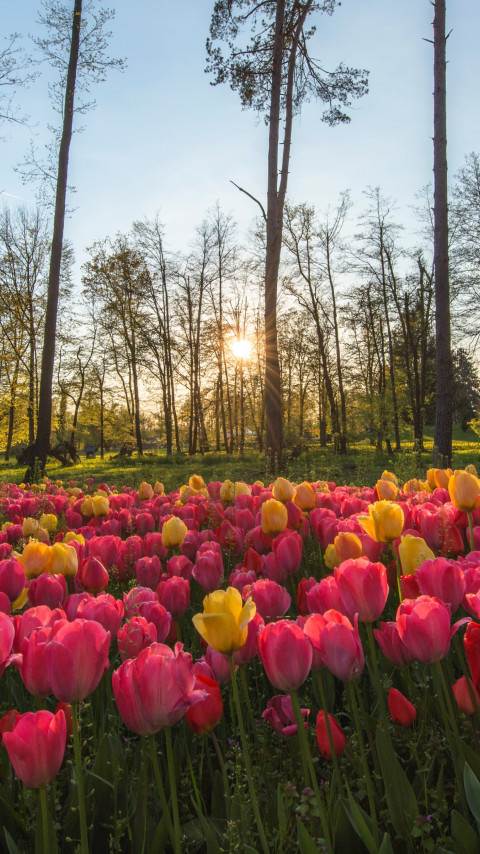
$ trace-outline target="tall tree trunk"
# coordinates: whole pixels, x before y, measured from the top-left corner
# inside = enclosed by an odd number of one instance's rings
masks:
[[[447,147],[446,130],[446,67],[445,0],[435,0],[434,5],[435,12],[433,25],[434,31],[434,240],[436,355],[436,405],[434,451],[434,464],[445,467],[450,465],[452,456],[452,377],[448,239]]]
[[[52,388],[55,352],[57,315],[66,202],[69,150],[72,136],[75,86],[79,52],[82,0],[75,0],[73,13],[71,43],[66,83],[62,133],[59,151],[54,220],[49,274],[40,385],[39,407],[34,457],[25,474],[25,481],[30,482],[36,469],[44,472],[50,443],[52,412]],[[39,461],[36,468],[35,459]]]

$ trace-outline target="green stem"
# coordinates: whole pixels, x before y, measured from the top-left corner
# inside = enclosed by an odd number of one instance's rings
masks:
[[[385,733],[389,736],[389,726],[383,690],[381,683],[379,670],[372,625],[370,622],[366,624],[370,653],[375,687]]]
[[[327,850],[329,853],[334,851],[332,842],[330,838],[329,825],[322,796],[319,789],[318,782],[313,763],[312,757],[304,724],[297,692],[293,690],[290,694],[293,709],[297,726],[299,740],[301,747],[302,753],[304,757],[309,771],[312,787],[314,791]]]
[[[323,687],[322,672],[320,671],[315,671],[316,680],[320,695],[321,703],[325,718],[326,725],[332,756],[332,760],[339,787],[343,797],[344,796],[343,785],[343,779],[341,775],[337,756],[334,747],[333,735],[332,735],[326,699],[325,692]]]
[[[174,833],[171,821],[170,813],[166,797],[159,766],[154,735],[149,737],[150,747],[150,752],[154,774],[161,803],[163,813],[166,818],[167,827],[172,845],[174,844]]]
[[[354,686],[349,681],[346,685],[349,703],[357,735],[358,742],[361,761],[363,769],[369,804],[374,840],[378,841],[378,828],[375,804],[375,796],[366,754],[364,740],[356,702]]]
[[[171,732],[171,727],[166,725],[165,730],[168,770],[169,776],[170,790],[170,794],[172,802],[174,829],[174,841],[173,845],[175,854],[182,854],[180,826],[178,806],[177,791],[175,771],[175,762],[173,752]]]
[[[240,669],[240,674],[242,689],[243,698],[247,708],[250,727],[255,741],[257,741],[257,730],[254,719],[252,707],[250,701],[247,682],[245,672],[245,668],[243,665]]]
[[[50,848],[49,842],[48,823],[48,813],[46,793],[46,787],[42,785],[39,789],[40,804],[41,808],[42,824],[43,846],[44,852],[48,852]]]
[[[141,769],[142,783],[142,808],[143,812],[142,816],[143,830],[143,839],[142,843],[141,854],[144,854],[147,836],[147,825],[148,803],[148,773],[147,750],[147,741],[145,736],[141,736],[142,767]]]
[[[222,753],[215,733],[212,729],[210,733],[211,740],[212,739],[222,775],[225,797],[227,802],[226,807],[228,821],[230,817],[230,789],[224,761]]]
[[[74,753],[77,783],[77,792],[79,816],[80,825],[81,843],[80,850],[82,854],[88,854],[89,850],[88,841],[88,833],[86,819],[86,813],[84,796],[83,777],[79,725],[78,702],[72,702],[72,719],[73,731]]]
[[[473,551],[474,549],[474,541],[473,520],[472,513],[471,511],[467,511],[467,515],[469,527],[470,539],[470,547],[469,551]]]
[[[448,743],[458,785],[460,797],[466,814],[468,814],[468,806],[466,798],[463,779],[464,757],[463,748],[461,744],[456,723],[448,713],[446,705],[446,700],[443,689],[444,675],[439,661],[433,665],[433,675],[436,694],[439,702],[444,725],[446,738]]]
[[[269,854],[269,849],[259,809],[251,770],[248,746],[244,727],[242,711],[236,678],[235,668],[232,655],[230,653],[229,658],[233,694],[241,740],[243,757],[247,779],[250,798],[252,805],[255,819],[260,838],[263,854]]]
[[[402,570],[401,566],[397,552],[393,543],[391,543],[391,551],[392,551],[396,566],[397,585],[399,600],[400,605],[403,600],[401,589],[401,585],[400,578],[402,574]]]

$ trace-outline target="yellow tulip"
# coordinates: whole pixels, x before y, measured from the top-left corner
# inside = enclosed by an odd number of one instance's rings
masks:
[[[384,500],[376,502],[374,505],[369,505],[369,516],[358,516],[358,521],[362,526],[368,535],[377,542],[385,543],[391,542],[399,537],[403,529],[404,521],[404,517],[402,509],[400,505]]]
[[[273,498],[265,501],[261,507],[261,523],[262,531],[268,535],[276,535],[280,533],[286,528],[288,521],[288,513],[285,505]]]
[[[380,500],[386,500],[393,501],[397,496],[398,492],[398,488],[394,482],[390,480],[385,479],[381,479],[377,481],[375,488],[379,499]]]
[[[248,624],[256,612],[256,605],[250,598],[243,604],[241,593],[236,588],[228,587],[226,591],[222,590],[217,590],[205,597],[203,601],[203,613],[196,614],[193,618],[193,624],[204,640],[216,651],[230,655],[244,645],[247,639],[248,629]]]
[[[403,574],[413,574],[420,565],[427,559],[434,559],[435,555],[422,538],[408,534],[401,537],[401,542],[398,549],[399,556]]]
[[[17,558],[23,567],[25,574],[28,579],[34,578],[45,572],[49,572],[51,564],[51,547],[45,543],[31,540],[24,548],[22,554]]]
[[[81,545],[85,545],[85,538],[81,534],[73,532],[74,531],[70,531],[65,534],[63,541],[64,544],[67,544],[73,541],[80,543]]]
[[[469,464],[465,467],[465,471],[475,476],[476,477],[478,477],[478,474],[476,468],[473,464]]]
[[[55,533],[57,528],[58,520],[57,516],[54,514],[42,514],[39,521],[41,527],[48,531],[49,534]]]
[[[149,483],[145,482],[141,482],[138,491],[138,498],[140,501],[147,500],[151,499],[154,493],[154,491],[152,487]]]
[[[162,543],[167,548],[173,548],[182,545],[188,530],[184,522],[180,518],[173,516],[164,523],[162,530]]]
[[[256,480],[253,485],[256,486],[260,486],[258,487],[264,488],[264,483],[262,481],[258,480]]]
[[[293,500],[295,493],[295,485],[288,480],[282,477],[278,477],[273,485],[272,491],[275,499],[284,503],[290,500]]]
[[[441,488],[448,489],[449,480],[453,473],[452,469],[448,468],[449,469],[434,469],[435,474],[434,475],[435,484],[437,488]]]
[[[191,488],[197,491],[204,489],[206,485],[202,476],[195,474],[190,477],[188,484]]]
[[[304,481],[296,487],[294,499],[295,504],[303,511],[307,511],[313,509],[315,506],[315,493],[310,483]]]
[[[348,532],[341,532],[335,537],[334,546],[339,558],[340,563],[346,560],[360,558],[363,554],[363,550],[361,541],[354,533]]]
[[[53,574],[61,574],[67,579],[75,577],[78,570],[78,558],[77,553],[74,547],[63,543],[58,542],[50,547],[50,560],[49,571]]]
[[[12,611],[18,611],[22,609],[28,600],[28,589],[26,586],[22,591],[19,596],[12,604]]]
[[[420,491],[425,492],[430,492],[428,481],[422,481],[416,478],[412,478],[403,485],[403,490],[402,490],[405,494],[410,495]]]
[[[87,496],[81,504],[80,509],[82,516],[86,517],[90,517],[94,515],[92,499],[90,496]]]
[[[448,489],[451,501],[457,509],[461,511],[470,512],[478,508],[480,504],[480,480],[475,476],[466,471],[460,470],[453,473],[448,482]]]
[[[100,495],[96,495],[91,498],[93,513],[94,517],[103,516],[108,514],[110,507],[109,500],[107,497]]]
[[[1,531],[4,532],[8,530],[8,528],[12,526],[13,524],[12,522],[8,521],[6,522],[4,522],[1,527]]]
[[[239,495],[245,494],[249,495],[251,492],[250,486],[244,482],[239,482],[235,482],[234,492],[235,498]]]
[[[328,544],[324,554],[324,561],[325,565],[328,569],[333,570],[340,565],[339,557],[334,544]]]
[[[394,485],[398,485],[398,480],[395,474],[386,470],[384,470],[382,474],[380,479],[383,481],[387,481],[396,484]]]
[[[189,499],[191,497],[198,494],[197,490],[188,485],[182,485],[179,492],[180,496],[180,502],[183,506]]]
[[[22,523],[22,527],[23,537],[36,537],[36,533],[40,527],[39,521],[31,517],[25,517]]]
[[[229,502],[233,501],[235,496],[235,490],[234,483],[227,479],[220,487],[220,498],[222,501]]]
[[[163,495],[164,493],[164,487],[163,483],[162,483],[157,480],[155,483],[153,490],[155,495]]]

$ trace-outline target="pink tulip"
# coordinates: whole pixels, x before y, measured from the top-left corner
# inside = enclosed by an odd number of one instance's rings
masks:
[[[417,659],[425,663],[434,663],[440,661],[448,654],[451,638],[455,632],[466,620],[459,621],[450,629],[450,613],[448,608],[439,598],[422,595],[414,600],[404,600],[399,607],[397,613],[397,619],[398,631],[401,639],[411,654]]]
[[[92,538],[88,544],[88,552],[90,556],[98,559],[108,569],[110,569],[118,564],[120,560],[122,549],[122,541],[120,537],[111,535]]]
[[[164,643],[167,639],[169,635],[171,627],[172,617],[168,610],[158,601],[144,602],[140,607],[140,616],[144,617],[147,621],[155,626],[157,635],[157,642]]]
[[[253,659],[257,654],[258,650],[257,643],[257,639],[259,632],[263,630],[264,625],[264,621],[258,612],[257,612],[248,624],[247,639],[244,645],[233,653],[233,660],[235,665],[239,665],[244,664]]]
[[[141,735],[153,735],[164,727],[174,725],[183,717],[187,709],[195,703],[206,698],[207,692],[195,689],[195,677],[193,672],[191,655],[183,652],[183,644],[177,643],[174,651],[164,644],[155,643],[142,651],[136,659],[124,662],[112,675],[112,685],[117,706],[126,726]]]
[[[400,575],[400,583],[402,596],[402,600],[405,599],[413,599],[417,598],[421,594],[416,574],[412,574],[408,575]]]
[[[374,635],[384,655],[396,666],[400,668],[414,660],[414,656],[407,648],[401,639],[398,630],[398,626],[396,622],[380,622],[380,629],[373,629]]]
[[[47,573],[43,573],[31,581],[28,590],[28,602],[34,607],[41,605],[47,606],[52,610],[58,607],[63,607],[67,596],[67,587],[65,579],[63,575],[50,575]]]
[[[257,611],[265,621],[277,619],[279,617],[284,616],[291,603],[291,598],[287,590],[283,587],[275,582],[268,579],[259,579],[252,584],[248,593],[256,605]]]
[[[23,638],[21,649],[22,659],[19,669],[21,677],[28,692],[34,696],[39,697],[48,697],[52,692],[48,676],[46,666],[46,644],[54,628],[50,627],[40,627],[33,630],[28,637]]]
[[[156,628],[153,622],[148,622],[145,617],[137,615],[129,619],[118,631],[117,638],[117,642],[120,655],[122,661],[137,657],[141,651],[152,644],[157,642],[157,633]]]
[[[161,560],[167,556],[168,551],[163,544],[162,540],[162,536],[160,532],[154,532],[146,534],[143,540],[145,555],[149,557],[157,556]]]
[[[328,610],[336,610],[344,613],[344,608],[343,601],[335,578],[332,574],[324,578],[318,583],[314,584],[307,593],[307,605],[309,613],[318,613],[322,614]]]
[[[56,622],[48,640],[46,654],[47,672],[53,693],[58,700],[66,702],[77,702],[86,698],[96,689],[104,673],[109,667],[109,655],[110,635],[98,622],[80,619],[71,623],[66,620]]]
[[[364,654],[358,631],[358,619],[355,615],[353,626],[347,617],[335,610],[329,610],[323,614],[326,623],[320,634],[320,649],[323,660],[328,669],[338,678],[342,681],[351,681],[359,677],[364,668]]]
[[[8,597],[10,602],[14,602],[21,594],[26,584],[26,579],[23,567],[17,559],[13,557],[9,557],[0,560],[0,591],[5,593]]]
[[[239,566],[240,568],[235,569],[231,574],[229,578],[228,586],[237,588],[241,594],[245,586],[253,584],[258,579],[254,571],[245,571],[244,568]]]
[[[389,592],[386,567],[381,563],[371,563],[367,558],[359,558],[345,561],[335,568],[334,575],[345,611],[351,619],[358,613],[358,620],[362,622],[371,623],[379,618],[385,606]]]
[[[62,764],[66,745],[66,724],[64,712],[60,710],[54,715],[48,711],[30,712],[19,716],[16,720],[12,731],[3,733],[3,741],[16,774],[27,787],[38,788],[46,785],[56,776]]]
[[[21,616],[14,617],[15,636],[13,644],[13,652],[20,652],[23,638],[29,636],[33,629],[42,626],[50,626],[59,621],[63,622],[66,618],[66,614],[61,608],[51,609],[45,605],[42,605],[30,608],[23,612]]]
[[[139,585],[145,587],[155,590],[162,577],[163,571],[162,565],[158,557],[155,555],[153,556],[140,558],[135,564],[135,576]]]
[[[300,567],[302,556],[302,537],[295,531],[286,531],[274,538],[272,545],[273,551],[275,555],[277,566],[288,575],[294,574]]]
[[[285,738],[289,738],[298,734],[298,730],[295,719],[291,697],[287,695],[276,695],[269,700],[266,708],[262,713],[262,718],[270,724],[275,732]],[[301,712],[304,723],[304,728],[308,730],[308,723],[307,718],[311,710],[303,708]]]
[[[186,555],[180,554],[182,555],[175,555],[169,558],[167,562],[167,573],[168,577],[180,577],[189,581],[192,577],[193,565],[190,559]]]
[[[324,668],[324,663],[321,651],[321,641],[320,643],[321,634],[326,624],[325,618],[320,613],[315,613],[306,618],[303,627],[303,631],[310,641],[313,649],[312,663],[311,668],[315,671]],[[299,622],[300,618],[296,621]]]
[[[93,598],[91,594],[85,591],[82,592],[71,594],[67,597],[64,607],[65,615],[71,623],[76,617],[79,606],[82,601],[87,601]]]
[[[84,599],[79,603],[76,615],[80,618],[89,620],[93,620],[101,624],[104,629],[110,633],[111,638],[116,638],[124,615],[124,607],[122,601],[109,594],[104,593],[96,597],[91,597]]]
[[[128,593],[124,593],[123,600],[125,611],[125,617],[128,619],[134,616],[138,616],[140,612],[140,608],[143,603],[149,601],[159,601],[156,592],[147,587],[142,587],[138,586],[133,588]]]
[[[214,678],[218,683],[222,687],[230,682],[231,678],[231,674],[228,656],[215,650],[208,645],[205,654],[205,661],[211,669]]]
[[[478,708],[480,708],[480,695],[475,687],[470,680],[467,684],[466,676],[461,676],[452,687],[452,689],[458,708],[465,714],[470,715],[474,715]]]
[[[180,619],[188,608],[190,603],[190,585],[188,580],[180,576],[172,576],[172,577],[160,582],[156,589],[156,593],[158,600],[175,619]]]
[[[94,593],[99,593],[107,588],[109,581],[109,575],[106,568],[98,558],[90,556],[81,566],[79,572],[79,578],[80,584],[87,592]]]
[[[434,560],[426,560],[416,569],[416,575],[421,593],[438,598],[450,606],[451,614],[455,612],[463,598],[465,591],[465,580],[463,571],[456,562],[440,557]]]
[[[197,553],[195,563],[193,570],[193,576],[207,594],[212,592],[220,587],[223,576],[223,562],[221,552],[218,548],[213,548],[214,544],[206,543],[200,547]]]
[[[258,634],[257,642],[259,655],[268,677],[273,686],[288,693],[296,690],[306,679],[310,671],[312,659],[312,645],[299,626],[286,620],[280,621],[266,625],[262,632]]]

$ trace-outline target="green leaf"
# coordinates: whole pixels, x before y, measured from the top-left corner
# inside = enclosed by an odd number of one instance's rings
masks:
[[[368,850],[370,854],[377,854],[377,845],[372,834],[369,826],[370,822],[368,817],[355,800],[346,781],[345,782],[348,800],[343,802],[346,813],[354,829]]]
[[[297,829],[298,849],[301,854],[318,854],[318,848],[313,839],[305,827],[301,820],[297,816]]]
[[[167,820],[167,816],[163,815],[157,826],[151,845],[149,849],[150,854],[163,854],[169,841],[169,837]]]
[[[206,854],[221,854],[221,850],[212,825],[205,817],[194,800],[191,801],[201,824],[206,844]]]
[[[477,822],[480,822],[480,783],[472,768],[465,762],[464,778],[465,793],[469,807]]]
[[[279,784],[277,788],[277,818],[279,833],[279,843],[283,845],[283,840],[285,839],[287,831],[287,821],[286,817],[281,784]]]
[[[419,813],[418,806],[413,789],[393,749],[390,739],[380,726],[378,727],[376,739],[377,751],[383,778],[390,818],[397,833],[405,839],[409,839],[412,825]]]
[[[455,843],[455,851],[459,854],[477,854],[480,850],[480,838],[473,828],[463,816],[459,812],[454,809],[451,814],[451,827],[453,840]]]
[[[394,850],[392,846],[391,840],[388,834],[385,833],[382,843],[378,851],[378,854],[394,854]]]
[[[6,827],[3,828],[9,854],[21,854],[15,842]]]

